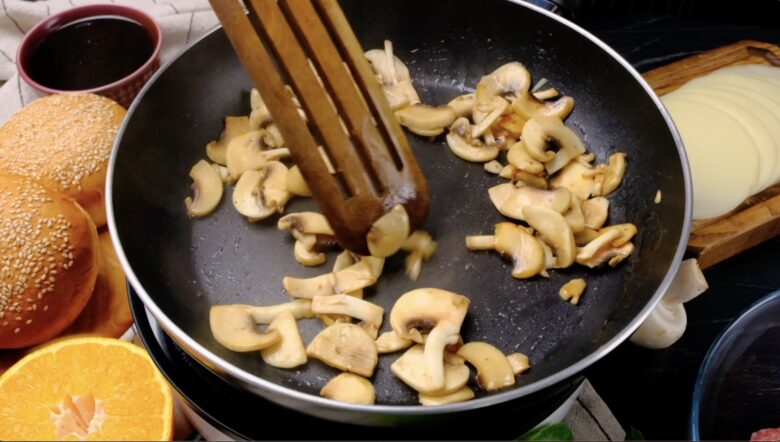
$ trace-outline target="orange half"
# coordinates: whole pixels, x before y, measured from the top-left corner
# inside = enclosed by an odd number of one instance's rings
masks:
[[[84,337],[61,340],[29,354],[0,376],[0,440],[171,440],[173,428],[173,402],[171,389],[145,350],[130,343],[110,338]]]

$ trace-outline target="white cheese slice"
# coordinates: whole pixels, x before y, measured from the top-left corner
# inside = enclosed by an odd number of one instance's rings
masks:
[[[729,115],[742,125],[752,140],[758,156],[759,163],[755,181],[751,189],[751,193],[756,193],[765,189],[773,178],[777,161],[778,144],[780,140],[780,127],[768,109],[761,109],[761,105],[741,95],[726,91],[713,90],[701,84],[692,84],[669,95],[678,95],[682,98],[715,108]]]
[[[662,99],[681,135],[690,163],[694,192],[693,219],[703,219],[715,217],[725,214],[737,207],[750,193],[758,168],[758,156],[750,138],[745,129],[729,115],[717,109],[686,100],[678,96],[667,96]]]
[[[723,90],[728,90],[745,96],[759,103],[767,109],[780,121],[780,84],[777,85],[770,81],[733,73],[722,69],[713,74],[699,78],[688,83],[684,88],[699,86],[706,86]],[[769,186],[780,182],[780,152],[778,152],[778,160],[772,177],[766,185]]]

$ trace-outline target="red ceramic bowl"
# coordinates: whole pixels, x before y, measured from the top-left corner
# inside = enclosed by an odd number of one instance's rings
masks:
[[[106,4],[104,5],[90,5],[71,9],[52,16],[44,20],[31,29],[25,36],[19,48],[17,56],[17,67],[21,76],[30,86],[39,91],[48,94],[67,92],[84,92],[98,94],[112,99],[125,107],[129,106],[139,91],[159,67],[159,56],[162,40],[161,30],[155,20],[146,14],[136,9],[118,5]],[[31,56],[43,39],[59,28],[77,21],[100,16],[117,16],[129,19],[142,25],[149,34],[154,45],[153,53],[143,65],[127,76],[111,83],[90,89],[74,91],[70,90],[59,90],[44,86],[31,77],[29,66]]]

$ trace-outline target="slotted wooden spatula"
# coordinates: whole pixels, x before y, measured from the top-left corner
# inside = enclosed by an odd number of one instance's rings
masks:
[[[330,223],[341,245],[355,253],[368,254],[366,236],[374,222],[396,205],[403,204],[409,216],[411,232],[420,225],[428,211],[428,186],[401,128],[395,119],[360,45],[336,0],[245,0],[246,13],[240,0],[210,0],[232,44],[266,104],[323,213]],[[290,85],[308,117],[308,124],[298,113],[292,98],[284,88]]]

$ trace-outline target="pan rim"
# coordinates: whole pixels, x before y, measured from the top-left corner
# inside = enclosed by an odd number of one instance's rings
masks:
[[[130,284],[166,333],[202,364],[219,375],[238,383],[251,391],[269,394],[269,400],[278,395],[331,410],[358,413],[388,415],[434,415],[473,410],[495,405],[526,396],[556,384],[582,371],[602,358],[628,339],[648,316],[664,295],[676,275],[686,249],[691,227],[693,201],[691,172],[681,137],[667,110],[653,90],[630,63],[597,37],[578,25],[545,9],[521,0],[505,0],[520,7],[524,7],[549,18],[585,37],[620,64],[644,90],[662,116],[675,143],[681,164],[685,194],[683,223],[675,254],[665,275],[650,300],[628,325],[595,351],[566,368],[529,385],[519,387],[465,402],[434,407],[426,407],[419,405],[359,405],[340,402],[285,387],[252,374],[224,360],[206,348],[179,328],[157,305],[138,279],[131,266],[116,233],[111,235],[116,252]],[[221,25],[217,27],[192,43],[175,57],[165,63],[145,85],[129,108],[125,119],[118,132],[109,163],[105,188],[108,225],[111,232],[117,232],[112,191],[115,165],[120,144],[130,118],[148,91],[173,63],[201,41],[221,30]]]

